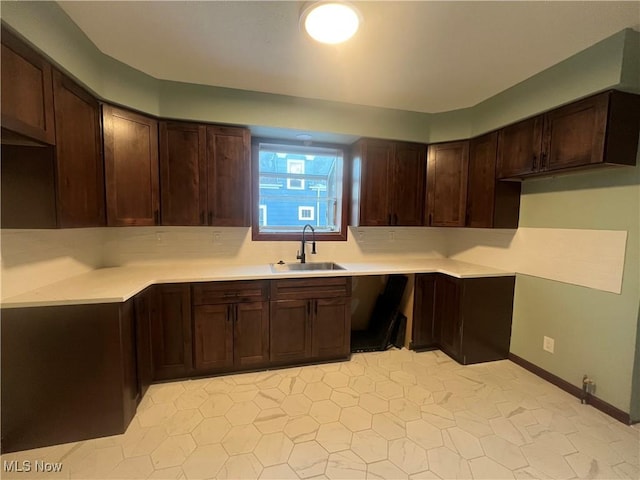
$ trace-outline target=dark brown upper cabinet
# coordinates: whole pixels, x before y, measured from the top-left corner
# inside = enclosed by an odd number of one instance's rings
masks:
[[[162,121],[159,125],[160,154],[161,202],[161,216],[163,225],[180,225],[184,226],[199,225],[205,225],[207,221],[206,142],[206,126],[194,124]]]
[[[53,85],[55,109],[55,146],[43,145],[21,137],[9,136],[10,144],[4,144],[2,150],[2,228],[17,228],[96,227],[105,225],[104,178],[100,116],[98,101],[77,84],[59,72],[53,71]],[[3,143],[6,139],[4,135],[9,130],[3,130]]]
[[[103,109],[103,129],[106,188],[107,222],[108,226],[155,225],[159,222],[158,122],[150,117],[104,104]]]
[[[520,179],[528,176],[550,174],[562,171],[608,164],[621,165],[635,165],[640,125],[640,96],[616,91],[608,91],[567,105],[538,116],[501,129],[499,135],[497,177],[503,179]]]
[[[56,162],[58,227],[92,227],[105,225],[104,168],[102,153],[102,144],[99,103],[96,99],[74,82],[54,69],[53,73],[56,132]]]
[[[23,137],[47,144],[55,144],[55,133],[52,70],[50,63],[3,26],[1,30],[1,64],[2,80],[1,85],[2,107],[1,120],[3,131],[3,143],[15,135],[17,141],[21,142]]]
[[[250,226],[250,191],[251,185],[250,170],[250,132],[244,128],[174,122],[160,122],[160,156],[162,225],[205,225],[228,226]]]
[[[206,132],[207,138],[206,148],[207,184],[207,224],[219,226],[251,226],[251,174],[250,135],[249,130],[245,128],[231,127],[207,126]]]
[[[417,226],[423,224],[423,218],[426,160],[426,146],[421,144],[371,139],[364,139],[357,142],[352,146],[353,174],[352,212],[351,223],[356,226]]]
[[[429,145],[428,150],[427,175],[427,217],[425,223],[429,226],[465,226],[465,218],[467,191],[468,163],[469,159],[469,141],[460,141]]]
[[[479,228],[517,228],[518,224],[521,184],[517,182],[506,182],[496,180],[496,168],[498,133],[494,132],[469,140],[469,159],[467,193],[466,214],[465,226]]]

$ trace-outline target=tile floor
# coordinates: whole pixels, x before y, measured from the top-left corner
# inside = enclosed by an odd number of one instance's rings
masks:
[[[346,362],[153,385],[144,398],[126,434],[5,455],[2,460],[63,462],[61,473],[2,473],[1,478],[158,479],[328,478],[333,479],[420,479],[639,478],[640,428],[625,426],[506,360],[462,367],[440,352],[417,353],[402,349],[379,353],[356,354]]]

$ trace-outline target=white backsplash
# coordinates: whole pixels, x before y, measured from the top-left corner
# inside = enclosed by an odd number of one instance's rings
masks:
[[[92,229],[36,230],[7,229],[1,230],[1,274],[0,278],[2,298],[13,296],[54,282],[90,271],[103,265],[103,249],[105,229],[96,228]]]
[[[521,228],[517,230],[360,227],[349,229],[348,242],[319,242],[316,256],[310,256],[310,261],[360,262],[444,257],[616,293],[621,293],[627,231],[533,228]],[[1,285],[2,299],[101,267],[186,262],[246,265],[272,263],[279,261],[294,262],[301,242],[253,242],[250,228],[184,227],[126,227],[120,228],[49,230],[2,230]]]
[[[281,241],[251,241],[251,228],[179,227],[133,227],[108,229],[104,247],[104,266],[139,265],[181,261],[226,264],[257,264],[274,263],[279,261],[296,262],[296,252],[300,249],[300,241],[285,242]],[[440,229],[414,228],[363,228],[349,228],[348,241],[337,241],[317,242],[317,255],[310,256],[311,246],[307,247],[308,261],[360,262],[398,258],[399,256],[428,258],[444,256],[445,244],[444,232]]]
[[[574,229],[528,228],[522,227],[517,230],[453,229],[447,232],[447,256],[454,259],[562,282],[588,287],[620,294],[622,285],[627,235],[627,231]]]

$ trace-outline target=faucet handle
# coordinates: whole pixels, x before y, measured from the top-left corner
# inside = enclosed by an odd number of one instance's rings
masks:
[[[296,255],[296,259],[301,259],[302,257],[302,255],[301,255],[299,250],[298,250]]]
[[[312,249],[311,254],[315,254],[317,253],[316,250],[316,243],[314,240],[312,243]]]

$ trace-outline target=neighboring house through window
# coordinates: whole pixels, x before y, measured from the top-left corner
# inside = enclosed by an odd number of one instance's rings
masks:
[[[254,140],[253,152],[254,170],[257,174],[257,184],[255,188],[253,238],[269,240],[297,238],[305,224],[310,224],[315,228],[317,239],[346,239],[346,216],[343,212],[343,197],[346,186],[344,180],[344,151],[342,146],[306,145],[277,141]]]

